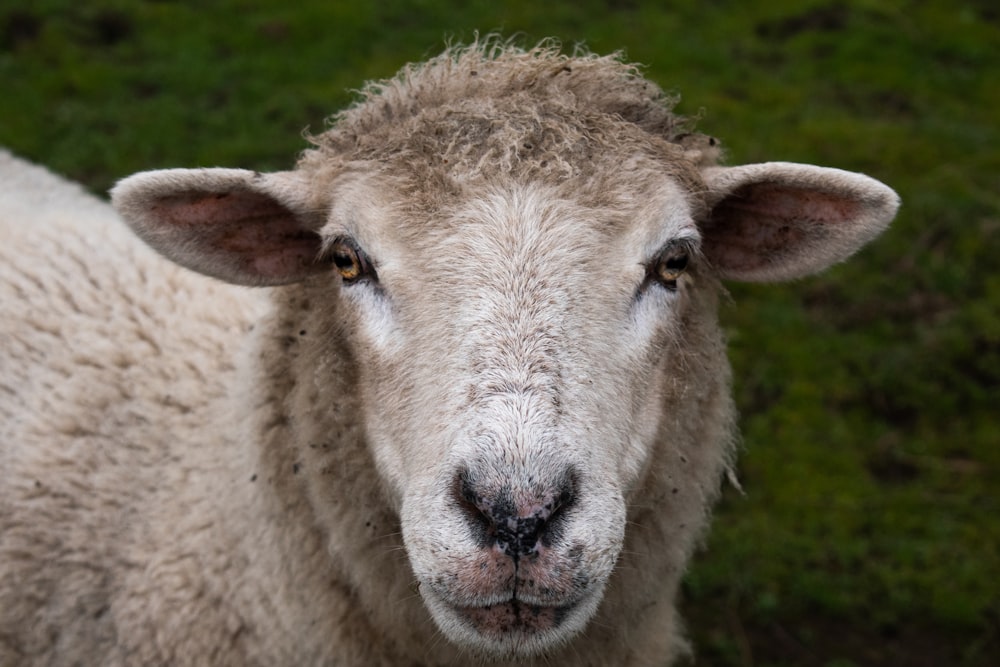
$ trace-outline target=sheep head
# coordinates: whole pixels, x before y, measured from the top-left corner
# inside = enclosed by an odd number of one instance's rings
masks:
[[[771,163],[731,167],[711,166],[619,114],[583,108],[580,121],[571,121],[566,99],[531,101],[514,90],[512,107],[498,117],[478,115],[466,99],[415,115],[391,151],[336,157],[343,135],[305,157],[296,171],[267,174],[231,169],[166,170],[133,175],[114,188],[113,202],[138,235],[171,260],[202,273],[237,284],[298,289],[323,336],[310,338],[309,390],[316,400],[297,414],[315,432],[331,428],[321,406],[354,399],[350,418],[374,463],[388,505],[399,519],[408,560],[429,612],[447,639],[492,657],[536,655],[566,642],[591,620],[615,577],[639,577],[669,601],[731,457],[733,415],[724,347],[715,312],[720,279],[774,281],[809,275],[845,258],[883,230],[895,213],[898,199],[890,189],[867,176],[806,165]],[[319,478],[308,481],[317,515],[333,522]],[[542,121],[571,128],[554,137]],[[489,144],[517,146],[502,156]],[[668,549],[652,555],[644,539]],[[517,132],[496,139],[498,125]],[[433,139],[440,151],[420,148]]]

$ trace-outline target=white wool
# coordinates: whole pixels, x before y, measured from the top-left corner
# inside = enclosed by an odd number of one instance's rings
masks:
[[[675,607],[676,589],[732,460],[734,415],[724,341],[715,317],[720,279],[783,280],[813,273],[849,256],[886,226],[899,203],[891,189],[863,175],[786,162],[721,168],[694,147],[716,142],[676,133],[683,123],[659,107],[664,97],[617,60],[471,48],[378,85],[290,172],[263,174],[237,169],[164,170],[132,175],[113,190],[114,209],[47,171],[0,151],[0,665],[100,664],[241,665],[664,665],[687,650]],[[615,80],[636,118],[614,111]],[[445,141],[455,164],[426,148]],[[460,95],[461,66],[477,94]],[[605,91],[593,109],[577,92]]]

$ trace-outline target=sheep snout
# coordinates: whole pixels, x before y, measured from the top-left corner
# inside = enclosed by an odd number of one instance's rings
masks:
[[[568,512],[576,500],[576,475],[572,470],[561,475],[556,483],[540,491],[517,492],[508,485],[492,488],[466,468],[457,473],[453,486],[455,501],[478,544],[484,548],[493,548],[516,561],[526,557],[538,557],[542,549],[557,543]]]
[[[407,547],[421,583],[420,592],[440,629],[456,643],[494,655],[537,655],[579,633],[596,611],[622,541],[624,517],[619,496],[595,485],[582,466],[569,462],[557,463],[552,456],[513,464],[495,461],[461,464],[452,469],[449,492],[439,497],[441,521],[428,530],[413,530]],[[411,515],[416,523],[427,514],[423,512]]]

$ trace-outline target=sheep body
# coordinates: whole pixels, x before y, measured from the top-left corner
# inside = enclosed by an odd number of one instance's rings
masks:
[[[164,604],[148,598],[158,567],[148,555],[162,554],[175,568],[184,563],[184,546],[199,532],[186,533],[182,523],[210,499],[191,491],[186,476],[201,476],[218,467],[222,448],[194,447],[227,411],[227,385],[233,384],[232,347],[243,335],[247,321],[261,310],[257,294],[220,283],[209,283],[171,265],[138,243],[109,206],[50,173],[3,153],[0,159],[3,281],[2,355],[0,373],[3,383],[0,471],[3,500],[0,525],[0,664],[65,664],[71,656],[107,656],[108,664],[138,664],[135,643],[162,629],[152,622],[133,628]],[[131,585],[134,593],[125,600],[117,592]],[[178,322],[202,323],[193,329],[178,328]],[[170,586],[178,596],[199,594]],[[170,507],[166,526],[159,517]]]
[[[862,176],[784,164],[729,169],[714,167],[718,148],[670,111],[670,99],[615,58],[559,56],[551,46],[526,52],[487,43],[447,53],[368,89],[303,156],[296,171],[267,175],[239,170],[171,170],[135,176],[115,188],[114,202],[135,232],[172,262],[139,243],[111,208],[45,171],[5,154],[0,157],[3,356],[0,360],[0,664],[461,665],[478,655],[492,664],[657,665],[686,651],[674,605],[677,586],[732,456],[734,414],[724,344],[715,316],[719,277],[784,278],[811,272],[848,255],[884,227],[897,206],[892,191]],[[690,265],[660,288],[641,262],[663,244]],[[339,278],[318,256],[350,263],[360,243],[377,257],[359,282]],[[208,280],[177,264],[235,283],[272,286],[265,292]],[[502,525],[518,526],[514,537],[484,537]],[[778,225],[756,217],[775,206]],[[539,542],[527,527],[546,524]]]

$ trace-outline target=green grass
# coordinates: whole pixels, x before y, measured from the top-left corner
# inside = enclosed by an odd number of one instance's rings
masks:
[[[891,231],[850,262],[816,278],[778,287],[735,285],[723,315],[730,337],[745,444],[739,470],[746,493],[727,492],[708,543],[686,580],[683,602],[702,666],[988,666],[1000,653],[1000,218],[1000,11],[990,2],[777,1],[773,2],[596,0],[331,2],[39,0],[32,4],[0,0],[0,144],[102,192],[121,176],[154,167],[227,165],[264,170],[291,166],[306,127],[318,130],[367,78],[390,76],[402,64],[437,52],[446,38],[468,41],[477,30],[522,34],[527,44],[549,34],[605,52],[623,48],[666,88],[683,93],[682,112],[702,116],[701,128],[724,139],[731,163],[779,159],[812,162],[868,172],[899,189],[905,204]]]

